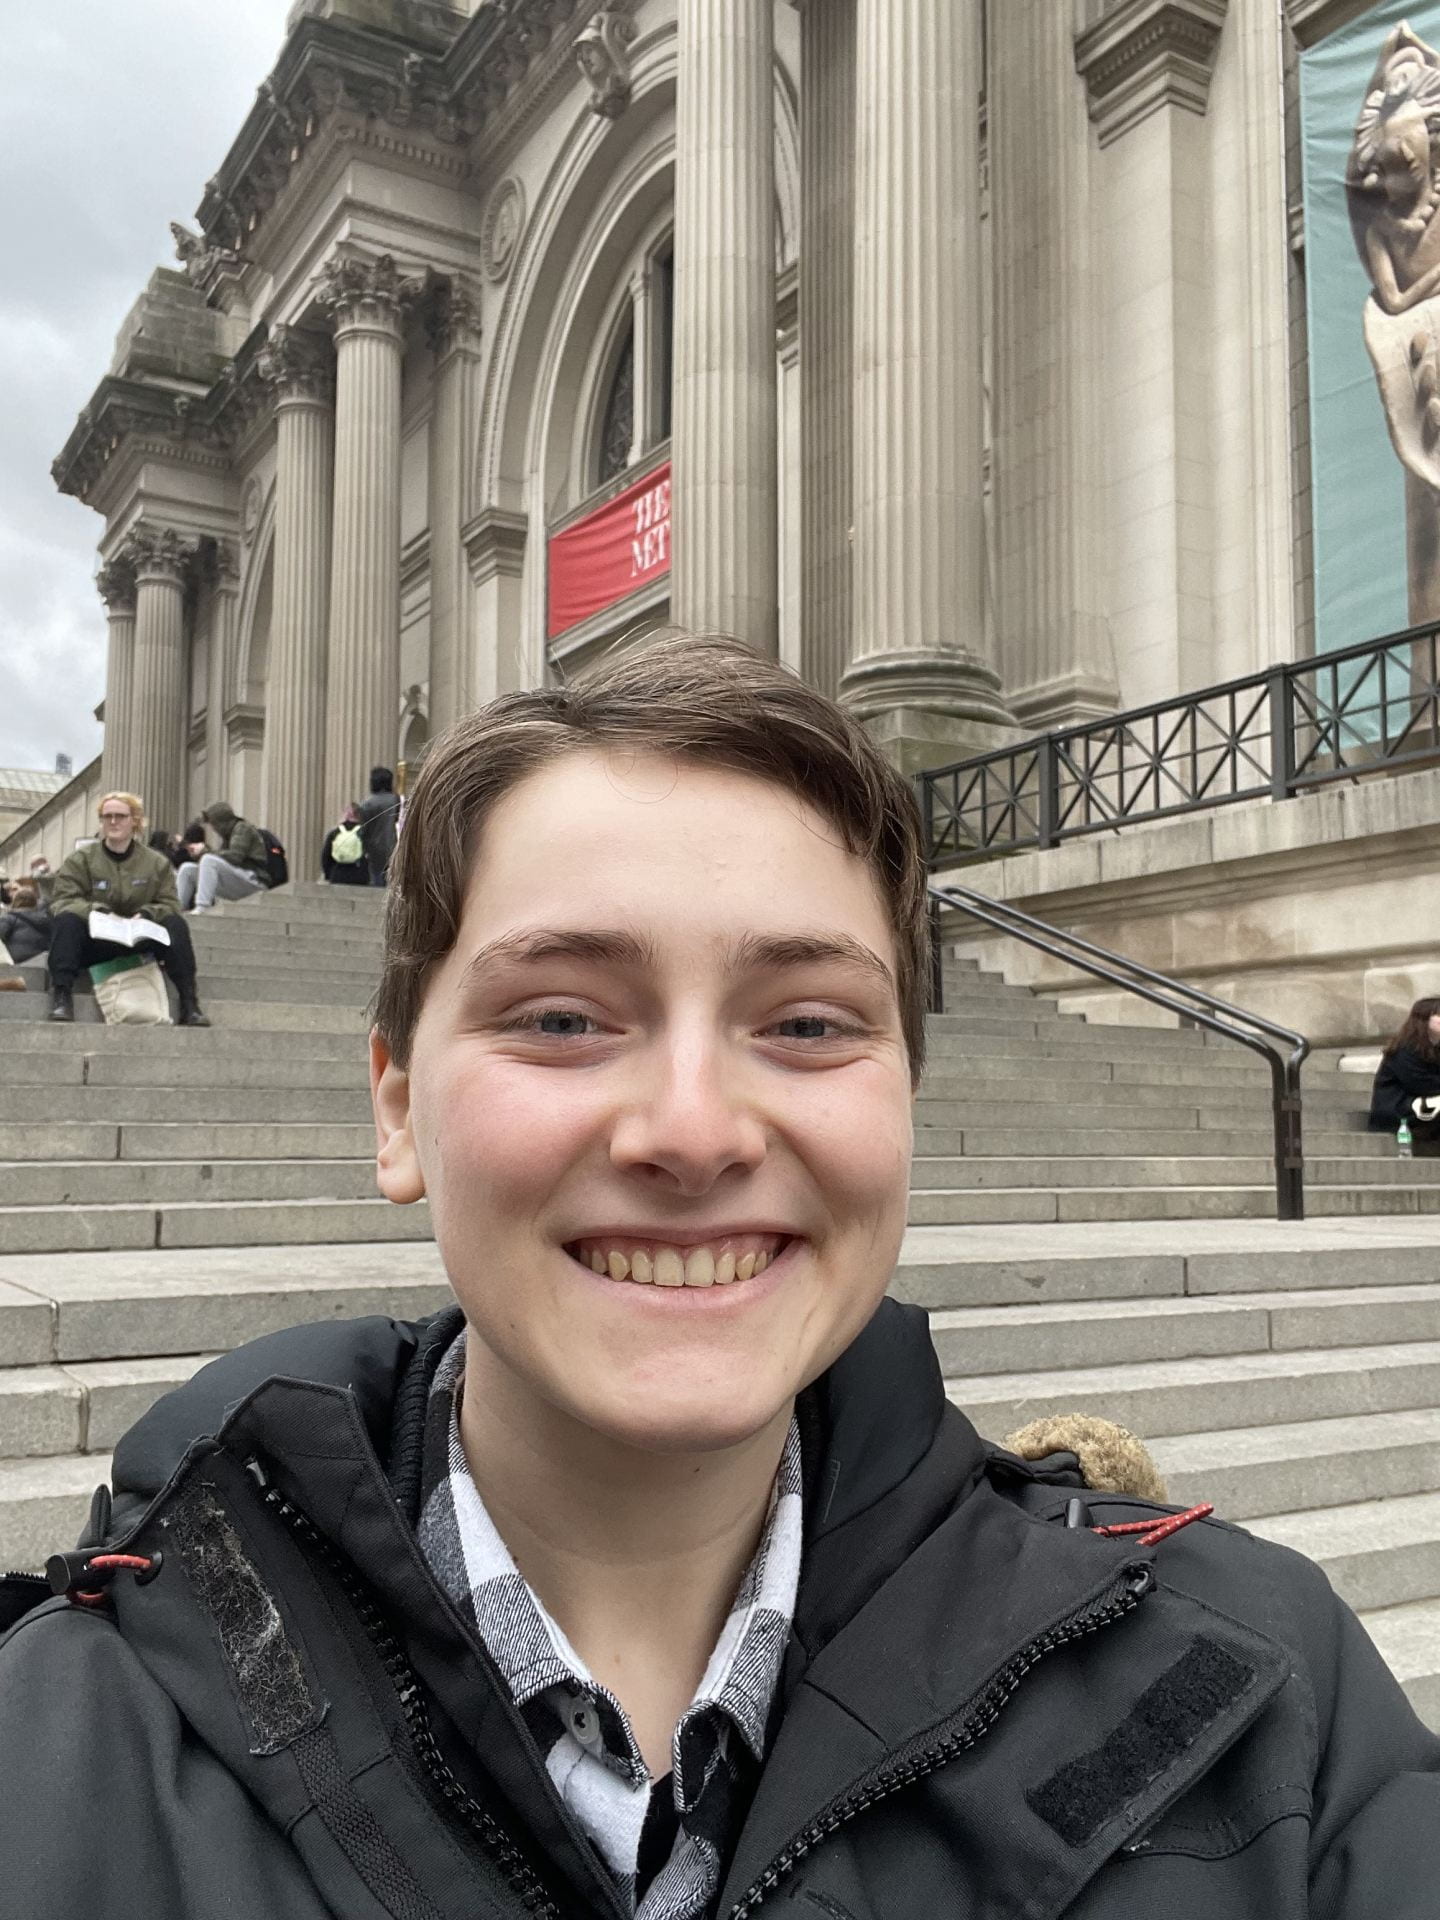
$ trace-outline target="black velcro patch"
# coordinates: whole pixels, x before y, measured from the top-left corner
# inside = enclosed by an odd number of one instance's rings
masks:
[[[174,1544],[196,1596],[211,1617],[231,1673],[234,1689],[251,1731],[251,1752],[261,1755],[279,1752],[321,1721],[324,1711],[314,1696],[300,1655],[288,1636],[281,1616],[210,1484],[192,1485],[161,1522]]]
[[[1140,1695],[1129,1715],[1090,1752],[1065,1763],[1048,1780],[1025,1796],[1032,1809],[1072,1847],[1084,1847],[1114,1814],[1119,1812],[1178,1758],[1221,1713],[1244,1693],[1254,1679],[1254,1669],[1232,1656],[1214,1640],[1202,1637],[1194,1639],[1181,1657]]]

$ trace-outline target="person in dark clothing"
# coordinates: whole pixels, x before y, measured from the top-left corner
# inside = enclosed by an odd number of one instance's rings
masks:
[[[341,821],[327,832],[322,847],[322,879],[330,885],[367,886],[371,883],[363,839],[359,832],[359,808],[354,801],[348,803]],[[355,840],[359,842],[359,858],[342,859],[335,856],[336,841],[341,840],[342,851],[352,851]]]
[[[385,766],[375,766],[369,776],[369,796],[358,806],[358,820],[365,849],[370,885],[385,886],[389,865],[395,851],[400,800],[393,790],[393,771]]]
[[[125,1434],[79,1550],[50,1563],[55,1598],[10,1580],[0,1674],[0,1864],[16,1912],[129,1913],[137,1891],[168,1920],[469,1920],[779,1920],[970,1920],[1432,1920],[1440,1874],[1440,1748],[1317,1567],[1196,1510],[1170,1514],[1141,1461],[1103,1488],[1032,1434],[998,1450],[949,1401],[923,1312],[885,1297],[907,1224],[912,1097],[924,1062],[927,935],[924,846],[911,790],[850,715],[739,644],[674,635],[606,662],[579,686],[510,695],[454,727],[420,774],[396,860],[370,1065],[381,1191],[400,1205],[425,1197],[456,1304],[413,1326],[380,1317],[274,1333],[205,1367]]]
[[[21,883],[13,889],[10,906],[0,917],[0,941],[16,965],[37,957],[48,951],[53,934],[53,917],[49,908],[40,902],[34,888]]]
[[[1373,1083],[1370,1122],[1371,1129],[1395,1132],[1403,1121],[1408,1121],[1416,1140],[1440,1141],[1440,996],[1417,999],[1404,1023],[1385,1049]]]
[[[154,957],[176,985],[180,1003],[177,1024],[204,1028],[210,1024],[198,1003],[195,956],[187,926],[180,914],[173,869],[166,858],[146,846],[138,837],[143,829],[143,803],[136,795],[112,792],[99,801],[100,838],[75,850],[59,868],[52,895],[54,926],[48,965],[52,991],[51,1020],[73,1021],[73,986],[82,968],[127,954],[131,949],[117,943],[90,937],[89,916],[92,910],[153,921],[168,933],[169,945],[153,945]]]
[[[270,887],[270,867],[265,841],[259,830],[239,816],[227,802],[214,802],[202,813],[201,822],[215,833],[219,844],[215,851],[187,852],[187,859],[178,868],[176,882],[182,911],[206,912],[220,900],[241,900]]]

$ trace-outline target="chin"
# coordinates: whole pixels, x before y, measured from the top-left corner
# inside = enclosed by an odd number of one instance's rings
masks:
[[[793,1392],[779,1389],[767,1394],[756,1393],[753,1381],[745,1391],[696,1390],[690,1394],[676,1388],[658,1398],[648,1389],[637,1389],[622,1402],[572,1407],[571,1411],[586,1427],[618,1444],[643,1452],[685,1454],[720,1452],[747,1443],[793,1406]]]

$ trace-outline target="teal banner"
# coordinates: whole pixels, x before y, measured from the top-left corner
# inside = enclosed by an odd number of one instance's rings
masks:
[[[1316,647],[1322,653],[1440,617],[1440,0],[1387,0],[1301,56],[1301,84],[1306,276],[1308,308]]]

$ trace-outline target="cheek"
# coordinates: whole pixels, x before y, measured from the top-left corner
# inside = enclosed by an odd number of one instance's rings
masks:
[[[805,1154],[816,1177],[824,1184],[836,1216],[872,1221],[897,1209],[903,1214],[908,1205],[910,1163],[913,1144],[912,1107],[909,1083],[888,1070],[866,1065],[816,1086],[800,1125]]]
[[[447,1214],[462,1213],[471,1219],[509,1209],[531,1210],[552,1197],[567,1171],[586,1151],[592,1132],[589,1113],[571,1089],[563,1093],[547,1084],[545,1075],[503,1063],[466,1061],[457,1047],[446,1064],[415,1096],[416,1142],[432,1206]]]

